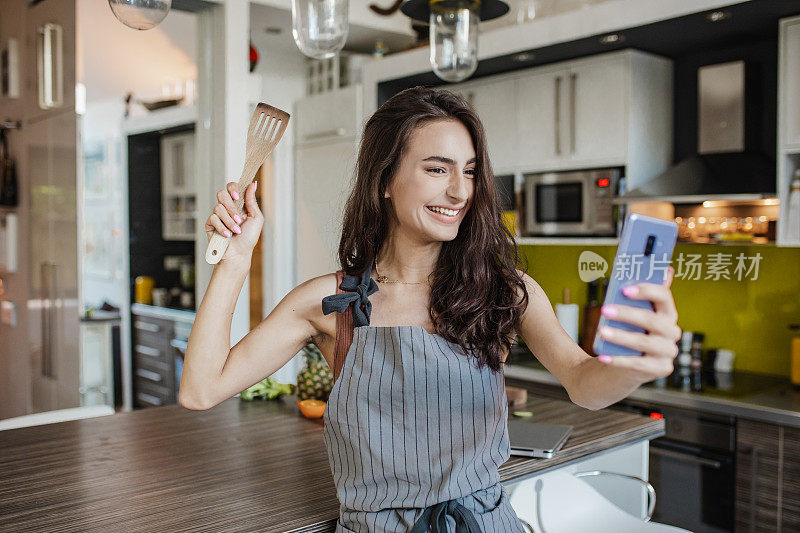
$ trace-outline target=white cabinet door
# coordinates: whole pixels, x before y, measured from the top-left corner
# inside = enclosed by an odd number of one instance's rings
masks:
[[[485,129],[490,159],[492,166],[495,171],[512,168],[518,165],[519,152],[518,147],[517,118],[517,110],[514,104],[517,100],[517,82],[513,78],[492,83],[475,85],[464,90],[478,114]]]
[[[349,192],[357,155],[357,147],[351,140],[342,142],[321,144],[299,148],[296,152],[296,203],[297,281],[302,282],[314,277],[338,270],[338,248],[340,239],[344,206]]]
[[[355,85],[307,97],[297,101],[295,105],[296,131],[296,140],[297,144],[334,141],[338,139],[352,138],[358,133],[359,121],[361,114],[361,85]]]
[[[619,56],[605,59],[596,59],[571,68],[565,78],[566,106],[568,110],[568,123],[565,129],[570,133],[565,152],[574,162],[589,163],[605,161],[623,164],[626,156],[627,122],[627,103],[629,98],[625,58]]]
[[[780,59],[782,71],[780,90],[784,112],[783,120],[785,125],[783,142],[785,145],[800,146],[800,98],[798,98],[798,89],[800,89],[800,18],[784,26],[780,51]]]
[[[549,71],[545,73],[534,73],[518,80],[517,99],[520,164],[529,169],[536,169],[549,167],[564,157],[566,147],[564,143],[565,109],[564,95],[565,71]]]

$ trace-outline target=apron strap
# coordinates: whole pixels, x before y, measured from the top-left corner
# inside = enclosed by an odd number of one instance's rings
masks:
[[[340,373],[343,365],[353,339],[353,309],[349,304],[343,313],[336,312],[336,336],[334,356],[334,366],[333,370],[334,384]],[[344,274],[343,270],[336,271],[336,294],[347,292],[340,288]]]

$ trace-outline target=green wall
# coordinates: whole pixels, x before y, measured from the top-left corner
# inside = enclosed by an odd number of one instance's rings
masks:
[[[790,365],[790,340],[793,335],[787,325],[800,322],[800,248],[780,248],[770,245],[757,246],[711,245],[679,243],[674,252],[672,266],[677,269],[676,259],[682,254],[701,254],[702,271],[698,280],[677,278],[673,281],[672,290],[679,315],[678,325],[684,330],[705,332],[704,348],[728,348],[736,353],[734,369],[788,376]],[[561,303],[563,287],[569,287],[571,302],[584,306],[587,298],[587,286],[578,276],[578,257],[583,250],[590,250],[605,258],[611,266],[617,246],[591,246],[523,245],[518,248],[528,261],[528,273],[543,287],[552,305]],[[738,281],[731,265],[729,272],[730,280],[703,279],[708,275],[709,254],[731,254],[733,264],[739,252],[748,258],[761,254],[757,279],[751,272]]]

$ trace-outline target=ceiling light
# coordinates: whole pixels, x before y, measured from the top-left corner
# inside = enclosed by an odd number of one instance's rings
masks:
[[[617,44],[623,42],[626,38],[621,34],[613,33],[600,37],[599,42],[605,45]]]
[[[348,0],[292,0],[293,37],[300,51],[307,56],[316,59],[325,59],[335,56],[344,46],[348,33]]]
[[[704,15],[708,21],[713,22],[717,22],[725,20],[730,18],[731,16],[730,12],[724,11],[713,11]]]
[[[458,82],[468,77],[475,72],[478,62],[478,26],[480,20],[488,20],[502,16],[509,11],[509,5],[501,0],[484,0],[480,1],[470,0],[409,0],[402,5],[400,9],[407,16],[415,21],[429,22],[430,55],[429,60],[434,73],[441,79],[450,82]]]

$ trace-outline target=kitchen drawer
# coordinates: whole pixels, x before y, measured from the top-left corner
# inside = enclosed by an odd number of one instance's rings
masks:
[[[134,373],[134,378],[154,385],[160,386],[169,387],[173,379],[173,374],[170,369],[160,368],[156,368],[146,365],[138,365],[137,363]]]
[[[172,360],[172,355],[174,348],[171,347],[168,342],[143,342],[138,337],[134,342],[133,352],[135,358],[140,356],[157,361],[161,361],[167,364],[171,364]]]
[[[161,403],[157,405],[164,405],[174,403],[174,392],[172,388],[158,385],[137,376],[134,383],[135,396],[138,400],[144,398],[143,402],[153,405],[157,402],[147,397],[157,398]]]
[[[174,325],[172,321],[164,319],[138,315],[133,315],[133,327],[134,335],[137,335],[141,333],[147,334],[151,334],[168,338],[172,337]]]

